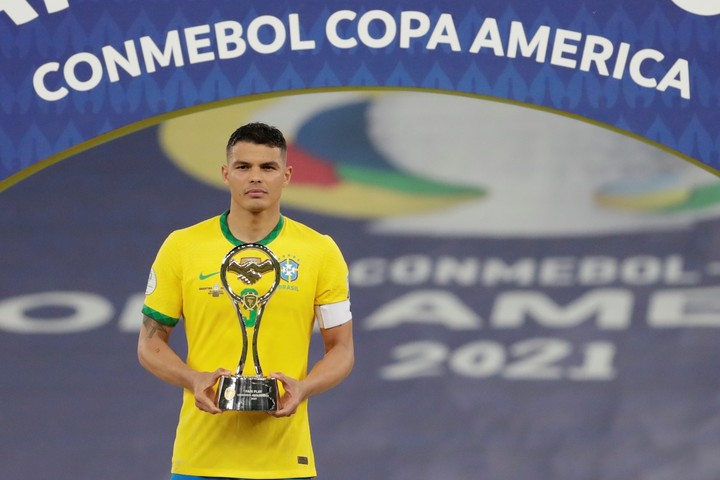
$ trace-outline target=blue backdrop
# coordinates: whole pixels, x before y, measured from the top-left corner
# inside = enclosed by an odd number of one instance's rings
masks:
[[[325,2],[135,2],[13,1],[1,11],[0,127],[2,270],[0,289],[0,460],[3,478],[167,478],[180,392],[152,377],[137,364],[135,350],[145,283],[156,250],[169,232],[226,210],[229,198],[218,178],[225,140],[236,125],[255,118],[279,125],[288,136],[295,175],[285,194],[284,213],[334,237],[348,260],[357,355],[354,373],[337,388],[310,401],[319,479],[583,479],[716,480],[720,471],[719,383],[714,372],[719,350],[720,186],[712,173],[718,161],[718,16],[687,11],[705,7],[690,1],[618,2],[346,2],[342,8]],[[184,346],[181,330],[172,341],[182,353]]]

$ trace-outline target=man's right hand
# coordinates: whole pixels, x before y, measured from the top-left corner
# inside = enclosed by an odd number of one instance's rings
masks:
[[[213,372],[197,372],[193,381],[193,390],[196,407],[201,410],[213,414],[223,413],[216,404],[216,395],[215,386],[218,380],[222,376],[232,375],[231,371],[220,368]]]

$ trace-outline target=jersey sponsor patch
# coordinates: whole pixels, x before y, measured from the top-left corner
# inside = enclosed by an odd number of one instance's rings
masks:
[[[205,274],[201,272],[199,275],[199,280],[203,281],[214,276],[219,274],[221,272],[217,271],[215,272],[213,272]]]

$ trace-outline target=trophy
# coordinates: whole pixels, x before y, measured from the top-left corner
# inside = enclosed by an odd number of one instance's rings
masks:
[[[257,348],[258,335],[265,306],[279,284],[280,278],[280,264],[274,254],[265,246],[253,243],[246,243],[238,246],[229,251],[222,263],[220,273],[222,283],[235,308],[241,329],[243,342],[239,363],[234,375],[220,377],[217,393],[217,405],[222,410],[247,411],[276,411],[278,404],[278,389],[277,380],[263,375]],[[249,343],[251,344],[253,360],[256,376],[242,376],[245,366]],[[248,329],[252,329],[252,342],[248,342]]]

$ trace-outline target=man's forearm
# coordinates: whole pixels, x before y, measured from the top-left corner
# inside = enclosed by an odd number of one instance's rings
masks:
[[[324,357],[315,364],[308,375],[304,380],[307,392],[307,397],[314,396],[332,388],[338,384],[350,374],[354,363],[354,355],[351,347],[345,346],[337,346],[326,353]]]
[[[354,348],[352,334],[352,323],[345,324],[323,332],[323,336],[325,343],[326,352],[322,359],[315,364],[308,375],[303,381],[307,397],[319,394],[337,385],[350,374],[354,364]]]
[[[168,344],[171,329],[145,316],[141,330],[138,345],[138,358],[141,365],[153,375],[170,384],[192,390],[192,378],[195,373],[174,351]]]

